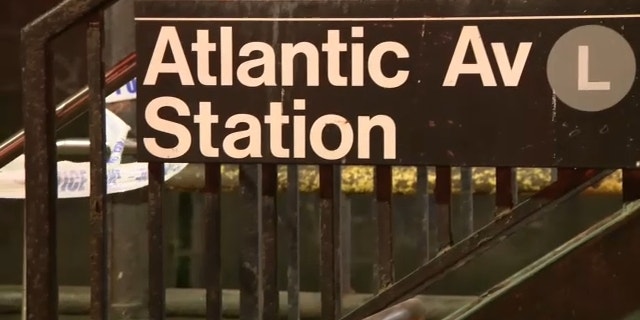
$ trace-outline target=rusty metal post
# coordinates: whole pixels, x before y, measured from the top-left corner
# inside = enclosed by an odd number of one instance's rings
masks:
[[[149,318],[156,320],[165,320],[165,294],[164,271],[164,222],[162,200],[163,196],[164,172],[164,163],[149,163],[148,168],[148,222],[147,226],[148,238],[148,281],[149,299],[148,303],[149,313]]]
[[[496,215],[506,210],[510,210],[513,206],[517,204],[518,191],[516,171],[514,168],[504,167],[498,167],[496,170],[496,197],[495,201],[496,205]]]
[[[204,203],[202,215],[204,216],[204,246],[205,250],[204,254],[205,264],[204,276],[206,291],[206,320],[220,320],[222,316],[222,303],[221,280],[222,260],[221,251],[221,204],[220,200],[221,182],[221,166],[217,163],[206,164],[205,171]]]
[[[338,228],[336,237],[339,237],[339,260],[336,262],[340,265],[336,272],[339,276],[341,294],[352,293],[351,280],[351,260],[352,250],[351,239],[352,235],[351,224],[351,201],[342,189],[342,180],[343,166],[336,166],[333,175],[333,182],[336,187],[333,189],[334,205],[338,210],[337,214],[339,219],[337,222]]]
[[[23,113],[25,129],[24,141],[25,165],[25,200],[26,284],[26,317],[30,320],[42,320],[57,319],[57,251],[56,221],[57,211],[56,205],[57,197],[57,171],[55,137],[55,112],[52,101],[51,87],[50,53],[47,47],[47,38],[42,36],[47,33],[42,29],[48,26],[35,24],[27,26],[22,32],[22,51],[23,67],[22,71]]]
[[[340,236],[341,258],[341,269],[340,269],[342,285],[342,293],[345,294],[352,293],[353,291],[351,279],[352,253],[352,223],[351,200],[341,189],[339,193],[340,199]],[[337,183],[342,186],[342,170],[340,173],[340,178]]]
[[[263,258],[262,269],[263,267],[262,277],[264,293],[264,320],[278,319],[279,307],[279,296],[277,276],[278,272],[278,252],[277,248],[278,232],[278,217],[276,201],[278,182],[277,164],[263,164],[262,175],[262,241],[262,250]]]
[[[287,276],[288,320],[299,320],[300,316],[300,221],[299,217],[300,207],[299,177],[298,166],[294,165],[287,166],[287,201],[286,214],[283,219],[285,228],[288,238],[288,253]]]
[[[392,175],[391,166],[375,166],[375,187],[377,223],[377,262],[374,268],[374,279],[376,287],[376,291],[383,290],[394,282],[394,273],[393,228],[393,212],[391,204],[392,189]]]
[[[109,196],[110,258],[110,315],[115,320],[141,319],[147,317],[147,305],[148,297],[146,275],[148,270],[147,251],[147,232],[145,224],[147,217],[146,209],[145,192],[141,190]],[[135,51],[135,43],[133,1],[120,1],[105,11],[106,48],[105,53],[107,65],[112,65],[131,52]],[[112,110],[133,128],[131,132],[135,134],[135,101],[126,101],[118,104],[126,110]],[[135,155],[123,157],[123,161],[130,161],[135,159]]]
[[[416,186],[416,205],[417,209],[416,212],[419,212],[418,235],[418,242],[421,261],[422,263],[426,263],[430,260],[431,254],[430,250],[431,248],[431,243],[430,238],[433,233],[431,230],[434,226],[431,222],[429,206],[429,183],[428,178],[429,172],[427,167],[423,166],[419,166],[417,169]]]
[[[439,252],[448,248],[453,244],[453,240],[451,218],[451,200],[452,194],[451,167],[436,167],[436,181],[434,190],[436,206],[437,232],[437,248]]]
[[[336,193],[335,188],[341,189],[340,185],[336,185],[334,177],[336,170],[340,171],[337,166],[331,165],[320,165],[320,203],[321,265],[320,269],[321,274],[320,281],[322,319],[331,320],[339,319],[342,311],[342,289],[340,273],[341,266],[340,259],[340,251],[339,236],[340,232],[339,199],[336,199]]]
[[[87,73],[89,93],[89,100],[90,172],[90,194],[89,199],[90,207],[89,211],[91,228],[90,251],[90,273],[91,293],[90,314],[91,320],[104,320],[108,319],[107,308],[108,301],[107,260],[107,235],[106,203],[107,192],[106,173],[107,169],[105,160],[107,155],[105,130],[106,124],[105,105],[103,49],[104,41],[104,29],[102,12],[99,12],[89,23],[87,33]]]
[[[262,217],[263,213],[262,198],[262,165],[240,165],[239,177],[240,191],[244,204],[241,209],[241,214],[245,217],[243,239],[241,251],[241,260],[239,268],[240,296],[240,320],[260,320],[264,319],[264,297],[263,280],[262,227]]]

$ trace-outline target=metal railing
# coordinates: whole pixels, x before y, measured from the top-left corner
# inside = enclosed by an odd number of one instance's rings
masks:
[[[0,146],[0,163],[8,162],[24,148],[26,175],[25,223],[26,227],[26,314],[28,319],[56,319],[58,312],[58,285],[56,275],[56,184],[57,180],[55,128],[76,118],[85,107],[89,108],[91,180],[90,204],[91,240],[90,315],[93,320],[106,319],[108,302],[105,200],[106,186],[105,179],[104,96],[130,79],[135,66],[135,55],[130,56],[105,76],[102,60],[103,34],[102,11],[113,1],[97,0],[66,0],[23,29],[23,106],[25,129]],[[421,293],[444,275],[458,268],[559,203],[578,194],[610,174],[611,170],[582,170],[560,169],[556,181],[526,200],[518,202],[514,168],[496,168],[495,219],[477,231],[473,226],[473,197],[470,168],[461,169],[462,190],[460,208],[468,218],[467,237],[455,243],[452,233],[452,168],[437,166],[434,193],[436,213],[429,213],[428,172],[426,167],[417,168],[417,213],[422,219],[421,233],[418,239],[423,265],[402,279],[395,279],[393,217],[396,210],[392,202],[392,167],[379,165],[375,169],[375,216],[377,227],[374,275],[377,291],[373,297],[343,316],[343,299],[346,280],[342,250],[349,235],[341,221],[341,210],[344,200],[340,187],[341,166],[319,165],[320,261],[320,313],[323,320],[395,319],[422,319],[421,304],[411,298]],[[287,237],[287,296],[289,320],[300,318],[300,224],[299,175],[297,166],[287,166],[286,214],[281,217],[283,230],[279,230],[276,203],[278,181],[276,164],[240,165],[239,183],[244,205],[236,210],[245,218],[239,273],[239,314],[241,319],[275,319],[279,313],[280,293],[277,286],[277,238],[283,235]],[[49,40],[77,22],[87,23],[88,86],[54,109],[49,92],[51,77],[47,63]],[[208,162],[205,166],[205,185],[200,191],[204,196],[205,266],[206,270],[205,289],[206,319],[222,319],[221,262],[221,164]],[[162,163],[149,163],[148,208],[148,226],[149,283],[148,310],[150,319],[165,319],[165,310],[163,218],[164,167]],[[429,243],[429,234],[437,233],[436,244]],[[637,194],[624,193],[625,199],[634,198]],[[629,178],[626,183],[637,183],[637,178]]]
[[[364,319],[365,320],[427,320],[427,311],[425,306],[420,300],[416,298],[412,298],[395,305],[375,314]]]
[[[58,130],[76,119],[87,111],[89,95],[89,88],[85,87],[80,90],[56,106],[55,111],[56,125]],[[135,70],[135,54],[131,54],[114,66],[105,76],[105,92],[112,92],[119,88],[133,77]],[[0,167],[4,166],[18,156],[23,153],[25,140],[25,131],[21,130],[0,144]]]

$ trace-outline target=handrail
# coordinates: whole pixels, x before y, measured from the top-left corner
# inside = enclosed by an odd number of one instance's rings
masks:
[[[86,86],[63,101],[56,108],[56,113],[57,129],[60,129],[79,117],[86,110],[88,99],[88,87]],[[136,64],[136,53],[131,53],[118,63],[105,74],[105,89],[109,94],[124,85],[134,77]],[[0,169],[22,153],[24,145],[24,128],[0,144]]]
[[[90,154],[90,143],[89,139],[64,139],[56,142],[57,150],[58,155],[75,156],[85,156]],[[127,139],[124,143],[124,148],[123,153],[129,155],[135,155],[137,150],[137,145],[135,140],[131,139]]]
[[[427,312],[425,305],[417,298],[414,297],[392,306],[380,312],[370,316],[363,320],[426,320]]]

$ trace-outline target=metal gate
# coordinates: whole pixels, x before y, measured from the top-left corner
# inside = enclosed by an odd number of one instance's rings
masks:
[[[91,320],[106,319],[108,306],[108,255],[107,246],[105,138],[103,129],[105,121],[105,96],[131,79],[135,68],[135,54],[130,55],[111,70],[104,70],[102,55],[104,43],[102,11],[114,1],[96,0],[67,0],[22,29],[23,85],[23,107],[25,130],[2,145],[0,155],[3,165],[24,150],[26,157],[26,313],[28,320],[57,319],[58,287],[56,272],[56,221],[57,181],[55,132],[57,127],[70,122],[86,109],[90,112],[91,176],[90,209],[91,233]],[[344,314],[341,303],[344,291],[341,220],[342,170],[340,166],[320,165],[318,169],[321,229],[321,319],[357,320],[365,318],[418,295],[444,275],[460,267],[551,208],[591,187],[611,174],[614,170],[559,168],[553,182],[523,201],[517,201],[516,168],[495,168],[495,219],[476,231],[471,224],[468,236],[454,243],[451,230],[452,194],[452,167],[438,167],[433,172],[424,166],[416,168],[416,193],[424,200],[416,214],[423,217],[422,260],[424,264],[402,279],[395,279],[392,217],[396,213],[392,201],[392,166],[377,166],[374,170],[377,227],[375,276],[378,292],[361,306]],[[299,211],[298,166],[287,166],[286,215],[280,218],[285,230],[279,230],[275,199],[278,188],[278,166],[270,164],[239,166],[239,181],[247,212],[254,212],[246,226],[240,269],[240,315],[242,319],[276,319],[279,311],[276,240],[284,235],[289,243],[288,282],[289,319],[299,319]],[[87,27],[86,49],[88,86],[57,107],[51,103],[50,40],[78,22]],[[205,197],[206,270],[206,319],[222,319],[220,278],[221,270],[220,236],[221,220],[221,164],[206,164],[203,193]],[[150,163],[148,193],[149,319],[165,319],[165,295],[163,259],[163,163]],[[463,211],[473,219],[473,168],[461,168],[459,180]],[[637,170],[623,170],[624,202],[640,199],[640,176]],[[413,299],[370,319],[412,319],[421,315],[411,313]],[[435,180],[436,222],[428,220],[429,176],[434,174]],[[509,1],[494,1],[491,5],[502,11]],[[437,232],[436,244],[428,244],[429,232]],[[437,248],[437,255],[431,256],[429,247]]]

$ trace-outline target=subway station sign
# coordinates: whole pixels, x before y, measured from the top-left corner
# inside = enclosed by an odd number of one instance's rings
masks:
[[[490,16],[431,16],[426,1],[335,1],[241,1],[139,0],[136,5],[138,72],[138,155],[142,161],[186,162],[305,163],[488,166],[635,167],[640,159],[640,102],[635,49],[640,51],[640,15]]]

